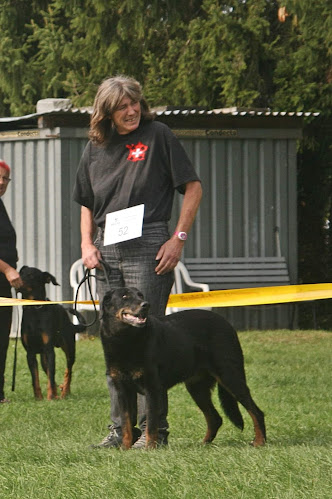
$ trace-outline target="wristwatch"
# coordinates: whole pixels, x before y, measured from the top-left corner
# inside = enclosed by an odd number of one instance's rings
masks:
[[[182,241],[188,240],[187,239],[187,233],[183,231],[177,231],[173,233],[175,234],[173,235],[175,235]]]

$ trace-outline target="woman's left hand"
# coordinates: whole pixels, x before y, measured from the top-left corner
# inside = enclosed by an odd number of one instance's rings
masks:
[[[162,245],[157,254],[156,260],[159,261],[155,269],[155,271],[158,275],[162,275],[173,270],[176,266],[181,257],[182,250],[185,243],[177,238],[172,237]]]

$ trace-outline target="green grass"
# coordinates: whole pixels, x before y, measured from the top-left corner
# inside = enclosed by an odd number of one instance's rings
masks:
[[[258,498],[294,499],[301,498],[326,499],[332,495],[331,411],[331,356],[332,334],[324,331],[267,331],[263,332],[243,332],[239,334],[245,357],[248,382],[255,400],[266,416],[268,443],[264,448],[255,449],[247,445],[254,435],[251,420],[244,410],[245,430],[241,433],[226,419],[213,444],[205,447],[200,444],[205,432],[205,420],[181,384],[169,391],[169,419],[171,431],[168,448],[152,451],[91,450],[88,445],[99,442],[106,434],[109,415],[109,404],[104,373],[104,365],[101,345],[99,339],[92,341],[88,339],[77,342],[77,359],[74,370],[71,396],[66,400],[36,402],[33,398],[30,378],[22,345],[18,349],[18,366],[15,393],[10,392],[14,345],[12,341],[8,355],[6,393],[13,403],[0,406],[0,498],[31,499],[135,499]],[[61,384],[64,362],[63,353],[57,349],[57,382]],[[42,373],[41,380],[46,393],[46,377]]]

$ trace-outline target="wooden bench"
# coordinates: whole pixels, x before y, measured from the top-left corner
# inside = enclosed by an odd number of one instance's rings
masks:
[[[291,285],[287,263],[284,257],[230,257],[228,258],[185,258],[184,263],[192,279],[207,283],[211,290],[220,290]],[[297,305],[291,304],[271,305],[252,307],[239,307],[243,310],[227,308],[222,310],[223,315],[234,325],[243,329],[253,328],[271,328],[270,320],[279,324],[282,320],[287,328],[295,329]],[[316,328],[315,311],[315,301],[313,301],[313,323]]]
[[[185,258],[184,263],[192,279],[195,281],[203,282],[209,285],[210,290],[234,289],[273,286],[290,285],[290,279],[287,264],[284,257],[232,257],[228,258]]]

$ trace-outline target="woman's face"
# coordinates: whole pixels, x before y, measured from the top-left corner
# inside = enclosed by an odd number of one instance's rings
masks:
[[[141,109],[140,102],[134,101],[128,97],[123,97],[123,98],[111,117],[113,121],[118,133],[121,135],[127,134],[135,130],[139,125],[141,117]]]
[[[5,193],[9,182],[9,173],[7,169],[3,167],[0,166],[0,197]]]

